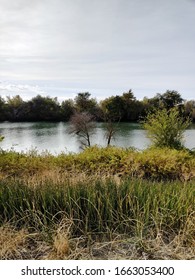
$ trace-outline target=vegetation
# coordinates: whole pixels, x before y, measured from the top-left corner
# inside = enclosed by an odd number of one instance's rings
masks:
[[[101,176],[108,176],[112,175],[121,176],[158,180],[174,180],[178,179],[182,181],[187,181],[194,178],[195,174],[195,158],[194,153],[187,150],[178,150],[166,148],[162,149],[153,148],[145,150],[141,152],[134,149],[126,149],[113,147],[101,148],[94,146],[93,147],[87,148],[81,153],[75,154],[62,154],[55,156],[46,153],[41,155],[36,153],[36,151],[29,152],[29,154],[19,153],[12,151],[9,152],[1,151],[0,158],[0,178],[15,177],[32,176],[35,174],[59,172],[63,173],[67,171],[71,174],[75,174],[75,176],[83,172],[90,176],[94,174],[97,174]]]
[[[164,108],[159,110],[155,110],[151,113],[148,114],[145,120],[144,124],[144,128],[147,130],[149,138],[151,139],[155,147],[159,147],[161,148],[165,147],[179,149],[183,148],[183,135],[186,129],[190,124],[190,120],[189,118],[185,119],[181,117],[181,113],[179,109],[176,107],[172,107],[174,108],[166,109]]]
[[[32,258],[33,251],[41,253],[41,237],[48,247],[45,255],[39,255],[38,258],[51,258],[53,252],[53,258],[70,258],[76,251],[80,250],[79,258],[83,258],[82,251],[90,254],[90,244],[101,242],[110,242],[110,252],[112,244],[117,243],[116,237],[129,248],[133,248],[139,258],[161,258],[183,258],[192,259],[194,255],[194,184],[188,183],[185,187],[181,182],[169,183],[160,183],[135,180],[125,180],[119,184],[111,180],[104,181],[88,179],[82,182],[72,183],[68,180],[63,180],[56,183],[50,180],[25,184],[18,181],[10,182],[6,180],[1,184],[1,229],[5,229],[7,220],[12,227],[29,234],[29,241],[24,238],[20,242],[27,246],[31,245],[31,251],[22,249],[20,258]],[[1,258],[9,258],[18,257],[13,248],[4,248],[4,255],[0,251]],[[100,249],[99,258],[107,258],[107,251],[102,256]],[[58,249],[56,245],[56,238],[60,244]],[[126,249],[127,259],[130,252]],[[95,254],[91,253],[91,257],[95,259]],[[164,250],[163,255],[159,250]]]
[[[195,217],[195,191],[194,187],[195,169],[195,154],[186,150],[162,149],[150,149],[140,152],[133,149],[123,149],[112,147],[103,148],[91,147],[78,154],[62,154],[55,156],[48,154],[38,154],[32,151],[27,154],[1,151],[0,162],[0,259],[95,259],[99,258],[130,259],[193,259],[195,251],[194,227]]]
[[[7,97],[6,100],[0,97],[0,121],[68,121],[76,113],[81,113],[85,112],[93,116],[96,121],[112,122],[127,121],[138,121],[143,120],[148,113],[155,109],[170,109],[176,106],[180,106],[182,108],[184,116],[188,116],[195,122],[195,100],[185,101],[181,96],[181,94],[173,90],[168,90],[162,94],[157,94],[152,98],[143,97],[145,98],[142,100],[137,100],[132,90],[130,90],[120,95],[112,96],[103,100],[98,103],[95,98],[91,98],[91,94],[87,92],[78,93],[74,100],[72,99],[65,100],[60,104],[56,98],[47,97],[37,96],[28,101],[23,101],[19,95],[12,97]]]
[[[38,154],[35,150],[24,153],[0,150],[0,259],[194,259],[195,253],[195,153],[183,147],[182,142],[182,133],[189,123],[188,117],[182,107],[180,96],[177,92],[167,92],[163,96],[159,95],[152,100],[156,105],[150,105],[150,101],[144,100],[147,110],[142,107],[145,118],[144,126],[148,131],[154,143],[152,147],[143,151],[138,151],[133,148],[126,149],[109,146],[116,129],[116,123],[122,120],[132,118],[133,114],[127,114],[130,108],[139,104],[135,99],[131,91],[120,96],[104,100],[99,108],[95,100],[90,100],[90,94],[86,93],[78,95],[74,102],[66,101],[60,106],[56,100],[39,96],[24,105],[19,96],[8,100],[7,104],[0,103],[1,107],[9,105],[8,115],[14,120],[19,120],[24,112],[33,120],[33,111],[29,110],[29,116],[26,110],[36,104],[33,110],[39,108],[38,121],[43,117],[49,120],[52,115],[57,121],[61,113],[61,108],[67,108],[67,114],[70,118],[71,126],[71,133],[77,134],[85,148],[83,152],[76,154],[61,154],[55,156],[48,153]],[[101,148],[97,146],[90,147],[90,136],[95,128],[94,119],[99,117],[106,121],[107,129],[106,139],[108,144],[107,148]],[[46,101],[48,114],[44,114]]]

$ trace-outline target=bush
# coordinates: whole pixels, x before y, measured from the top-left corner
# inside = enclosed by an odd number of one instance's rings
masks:
[[[179,150],[167,148],[151,148],[143,151],[139,151],[130,148],[126,149],[114,147],[101,148],[94,146],[85,149],[83,152],[76,154],[61,154],[57,156],[53,156],[49,154],[43,154],[39,155],[32,151],[33,152],[27,154],[21,153],[0,151],[0,178],[13,177],[23,178],[26,176],[30,176],[39,175],[37,176],[53,175],[57,179],[59,174],[63,175],[73,176],[76,178],[78,174],[82,174],[96,176],[107,176],[109,177],[115,175],[121,177],[130,177],[149,178],[157,180],[173,180],[178,179],[186,181],[195,178],[195,154],[183,149],[184,150]]]
[[[170,148],[179,149],[183,148],[183,135],[185,130],[189,125],[190,124],[190,120],[188,119],[184,119],[181,115],[181,113],[178,108],[175,107],[168,110],[166,109],[156,110],[153,112],[148,114],[144,123],[144,127],[147,131],[148,132],[148,136],[152,141],[154,146],[157,147],[161,148],[166,147]]]

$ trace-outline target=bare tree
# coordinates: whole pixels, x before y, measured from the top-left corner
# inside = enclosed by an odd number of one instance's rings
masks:
[[[69,133],[72,134],[78,135],[80,139],[80,142],[82,146],[82,148],[91,146],[91,141],[90,139],[91,137],[94,133],[96,128],[96,124],[94,121],[94,117],[90,114],[86,112],[81,112],[83,113],[76,113],[71,117],[70,122],[70,126],[68,130]]]
[[[116,123],[114,123],[110,120],[106,122],[105,126],[106,130],[105,133],[105,137],[107,141],[107,146],[109,146],[111,142],[111,141],[114,137],[115,133],[116,135],[117,130]]]
[[[115,134],[116,134],[118,130],[118,126],[120,122],[120,116],[118,116],[118,120],[116,123],[116,120],[110,117],[109,114],[105,113],[102,112],[101,117],[104,121],[104,125],[105,131],[104,136],[107,142],[107,146],[110,146],[111,140],[115,138]]]

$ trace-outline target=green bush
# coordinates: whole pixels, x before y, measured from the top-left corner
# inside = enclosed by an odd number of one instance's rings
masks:
[[[82,152],[78,154],[61,154],[57,156],[53,156],[49,154],[41,155],[32,152],[27,154],[12,152],[0,152],[0,178],[4,178],[8,176],[15,176],[21,178],[38,174],[39,175],[46,173],[50,173],[57,177],[57,174],[68,174],[75,177],[80,173],[92,176],[111,176],[115,175],[125,177],[130,177],[149,178],[157,180],[171,180],[180,179],[186,181],[195,178],[195,155],[187,150],[179,150],[167,148],[151,148],[143,151],[139,151],[129,148],[130,149],[125,149],[114,147],[100,148],[95,146],[86,149]]]
[[[165,147],[177,149],[179,149],[183,148],[183,136],[185,129],[189,126],[190,122],[190,120],[188,119],[184,119],[181,115],[181,113],[178,108],[175,107],[168,110],[166,109],[156,110],[153,112],[148,114],[144,123],[144,128],[147,130],[148,136],[151,140],[154,146],[162,148]]]

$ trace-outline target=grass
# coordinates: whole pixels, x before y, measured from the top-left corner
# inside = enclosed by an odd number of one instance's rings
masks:
[[[2,152],[0,158],[1,179],[0,184],[0,259],[168,259],[194,259],[195,251],[195,186],[193,176],[194,166],[194,155],[186,151],[148,150],[140,152],[131,149],[127,150],[112,147],[103,149],[93,147],[79,154],[60,155],[55,157],[49,154],[39,155],[35,153],[27,154],[22,154],[11,152]],[[185,180],[184,172],[189,175]]]

